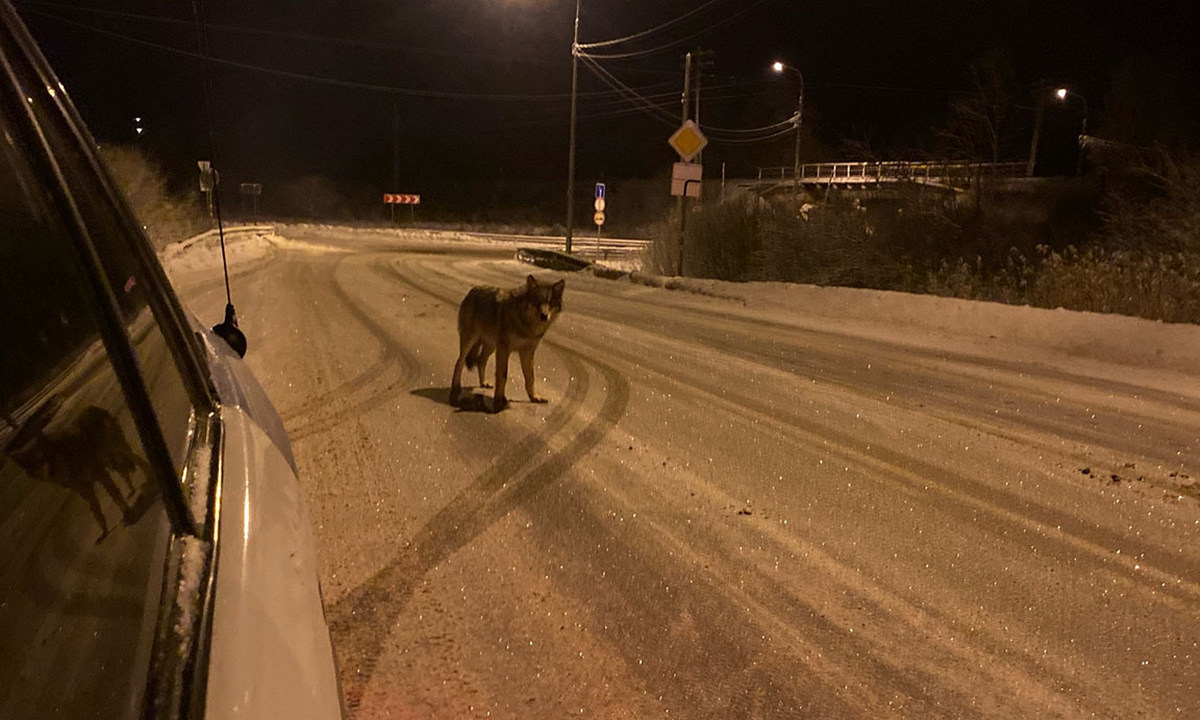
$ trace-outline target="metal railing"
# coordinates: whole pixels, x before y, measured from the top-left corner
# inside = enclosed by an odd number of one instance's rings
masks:
[[[888,161],[884,162],[838,162],[802,164],[797,178],[794,167],[760,168],[758,174],[758,182],[776,182],[797,180],[805,184],[878,183],[908,181],[951,184],[966,182],[978,177],[997,178],[1023,177],[1027,175],[1027,162],[984,163],[933,161]]]

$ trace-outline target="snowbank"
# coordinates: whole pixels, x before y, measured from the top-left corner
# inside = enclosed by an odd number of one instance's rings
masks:
[[[215,231],[209,231],[193,238],[169,245],[159,252],[160,261],[168,276],[173,278],[192,273],[222,268],[222,258],[219,234]],[[267,257],[273,252],[274,229],[270,226],[230,227],[225,232],[226,257],[230,266]]]
[[[632,276],[635,282],[735,300],[742,306],[734,311],[816,329],[829,329],[885,339],[911,339],[914,329],[923,330],[942,347],[947,337],[956,339],[963,348],[1001,358],[1030,359],[1027,350],[1043,350],[1094,361],[1200,375],[1200,325],[1172,324],[1118,315],[1018,306],[898,292],[771,282],[738,283],[710,280]]]
[[[1200,326],[1159,322],[1124,316],[1000,304],[897,292],[770,282],[739,283],[623,273],[636,264],[635,256],[627,256],[629,266],[595,271],[596,276],[630,279],[641,284],[730,299],[727,311],[817,330],[828,330],[911,344],[915,329],[927,335],[930,347],[952,348],[1002,359],[1036,361],[1039,353],[1049,352],[1100,363],[1200,376]],[[282,237],[270,226],[226,229],[227,255],[231,266],[269,256],[276,249],[316,252],[347,252],[346,248]],[[469,244],[518,246],[512,239],[481,238],[468,233],[407,229],[361,229],[301,224],[297,229],[329,233],[332,240],[356,240],[368,247],[372,241],[395,239],[398,234],[407,241],[439,246]],[[222,254],[215,231],[165,248],[159,257],[172,278],[188,273],[220,271]],[[617,262],[600,262],[600,266],[615,266]]]

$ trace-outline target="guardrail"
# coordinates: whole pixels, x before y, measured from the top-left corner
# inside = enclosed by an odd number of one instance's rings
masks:
[[[217,239],[219,230],[213,229],[196,235],[181,241],[168,245],[157,252],[160,262],[166,263],[174,258],[192,246],[210,239]],[[235,235],[255,233],[271,233],[275,230],[275,225],[242,225],[222,228],[226,238]]]
[[[804,184],[832,184],[855,183],[865,184],[908,181],[953,184],[969,181],[978,177],[999,178],[1023,177],[1027,175],[1027,162],[1011,162],[999,163],[886,161],[882,162],[838,162],[802,164],[797,175],[794,167],[760,168],[758,172],[758,182],[775,182],[798,181]]]
[[[275,225],[239,225],[223,227],[222,231],[225,236],[248,233],[273,232]],[[173,248],[176,252],[206,239],[218,237],[218,229],[212,229],[168,246],[164,250]]]

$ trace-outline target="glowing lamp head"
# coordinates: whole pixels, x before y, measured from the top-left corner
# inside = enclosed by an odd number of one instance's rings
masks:
[[[777,73],[782,73],[785,67],[783,63],[779,61],[775,61],[771,66],[772,70]]]
[[[1059,101],[1065,100],[1068,94],[1068,89],[1061,87],[1056,89],[1054,93]]]

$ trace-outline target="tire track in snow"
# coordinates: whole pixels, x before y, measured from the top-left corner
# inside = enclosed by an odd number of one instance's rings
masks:
[[[353,718],[377,668],[390,629],[408,604],[420,579],[493,525],[570,471],[575,462],[596,447],[623,415],[631,394],[627,381],[614,368],[547,339],[542,341],[563,358],[571,379],[564,397],[545,419],[543,424],[504,452],[416,533],[414,541],[391,563],[345,595],[328,609],[329,623],[340,660],[345,701]],[[599,412],[557,450],[549,450],[551,441],[576,420],[591,390],[594,370],[605,380],[600,390],[604,395]],[[415,290],[453,306],[458,303],[439,291],[404,275],[393,267],[394,276]]]
[[[348,263],[350,255],[339,260],[330,274],[328,285],[335,296],[380,345],[382,350],[379,358],[368,368],[349,380],[316,396],[285,414],[283,418],[289,429],[289,434],[294,442],[329,429],[351,416],[357,416],[386,402],[397,392],[411,386],[417,375],[418,361],[404,346],[395,340],[391,331],[385,327],[357,300],[352,297],[337,276],[338,270]]]

